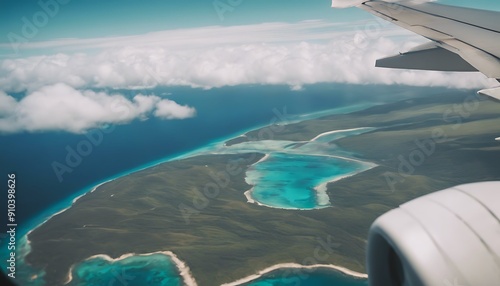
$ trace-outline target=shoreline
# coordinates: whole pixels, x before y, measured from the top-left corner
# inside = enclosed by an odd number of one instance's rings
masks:
[[[359,171],[355,171],[351,173],[334,177],[331,179],[313,188],[317,191],[318,202],[321,199],[320,196],[324,196],[328,197],[328,202],[331,207],[331,203],[330,198],[327,193],[328,188],[328,184],[337,182],[344,179],[354,176],[369,170],[377,166],[378,165],[374,165],[372,166],[368,166],[368,168]]]
[[[51,215],[46,219],[42,222],[27,232],[25,236],[26,236],[27,243],[30,244],[29,235],[30,233],[38,228],[44,224],[49,220],[54,217],[64,212],[73,206],[78,200],[79,199],[89,193],[91,193],[95,191],[98,187],[104,184],[112,181],[116,179],[111,179],[109,180],[101,183],[94,186],[91,190],[79,195],[73,199],[71,205],[67,206],[69,207],[64,208],[57,212]]]
[[[97,258],[103,259],[107,261],[112,263],[129,258],[135,256],[148,256],[156,254],[162,254],[171,258],[175,265],[180,275],[183,279],[184,285],[191,286],[198,286],[198,285],[195,279],[186,263],[178,258],[176,254],[170,251],[157,251],[155,252],[139,254],[131,253],[127,253],[122,255],[117,258],[113,258],[106,254],[99,254],[91,256],[81,262]],[[64,284],[70,283],[73,279],[72,272],[75,265],[71,265],[69,272],[67,275],[67,278]]]
[[[249,166],[251,167],[266,160],[270,157],[271,154],[270,153],[266,153],[264,157],[263,157],[259,160],[251,165]]]
[[[27,233],[22,236],[26,237],[26,244],[30,251],[26,252],[21,259],[23,259],[30,253],[31,249],[31,242],[29,239],[29,234],[44,224],[49,220],[55,216],[60,214],[72,207],[77,200],[86,195],[95,191],[102,185],[137,172],[156,167],[157,166],[171,161],[178,160],[191,157],[197,153],[201,153],[208,147],[201,147],[196,149],[179,155],[179,154],[157,160],[145,165],[140,166],[136,168],[118,174],[102,182],[97,184],[90,188],[83,188],[79,190],[81,194],[76,196],[67,207],[65,207],[49,216],[40,223],[37,224],[26,232]]]
[[[338,271],[342,273],[356,278],[367,279],[368,275],[364,273],[357,272],[344,267],[331,264],[302,265],[297,263],[281,263],[266,268],[257,272],[257,273],[248,276],[229,283],[225,283],[220,286],[237,286],[246,283],[250,282],[259,278],[266,274],[267,274],[276,270],[289,268],[300,269],[330,268]]]

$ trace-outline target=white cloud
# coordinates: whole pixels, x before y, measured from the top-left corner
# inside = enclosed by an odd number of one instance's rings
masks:
[[[165,99],[158,103],[156,107],[155,116],[162,118],[169,119],[181,119],[193,117],[196,113],[195,109],[188,106],[183,106],[179,105],[173,101]]]
[[[194,116],[194,109],[186,106],[182,106],[170,100],[153,95],[146,95],[138,94],[130,100],[119,94],[110,94],[88,90],[77,90],[65,84],[57,84],[44,87],[30,93],[19,101],[4,93],[0,92],[0,132],[39,131],[53,130],[79,133],[106,123],[124,124],[138,118],[145,119],[151,114],[159,114],[155,116],[164,118],[164,114],[169,114],[168,119],[181,119]]]
[[[16,104],[16,100],[12,97],[8,95],[4,92],[0,90],[0,117],[9,115],[13,113],[15,109]]]
[[[488,85],[487,79],[479,73],[452,73],[382,69],[374,67],[375,60],[404,51],[425,41],[417,36],[409,36],[408,32],[396,27],[388,29],[381,23],[376,21],[370,22],[357,32],[334,29],[332,24],[316,21],[294,24],[274,23],[233,27],[213,27],[182,30],[183,34],[177,30],[153,33],[161,38],[155,41],[151,34],[140,36],[119,38],[120,47],[111,47],[113,39],[73,40],[90,42],[105,49],[97,53],[60,54],[14,59],[6,59],[0,62],[0,85],[4,91],[16,92],[36,89],[61,82],[78,89],[83,88],[119,88],[130,89],[160,85],[167,86],[177,85],[208,88],[244,84],[287,84],[294,87],[321,82],[400,84],[423,86],[443,86],[463,88],[480,88]],[[352,26],[347,26],[346,30],[352,30]],[[196,34],[200,38],[190,38]]]

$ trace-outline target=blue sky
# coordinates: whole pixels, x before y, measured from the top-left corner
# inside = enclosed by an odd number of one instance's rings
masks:
[[[179,0],[109,0],[105,1],[91,0],[71,0],[68,4],[60,5],[59,13],[55,14],[36,36],[36,40],[40,41],[58,38],[76,37],[80,38],[138,34],[160,30],[219,25],[227,26],[271,22],[294,22],[312,19],[327,19],[333,21],[349,21],[365,17],[364,12],[353,10],[333,13],[329,0],[310,0],[306,1],[298,0],[277,1],[261,0],[231,0],[209,1],[193,0],[189,1]],[[1,21],[0,32],[2,42],[8,41],[6,35],[10,32],[20,33],[23,25],[22,18],[32,19],[41,8],[36,1],[9,1],[2,1],[0,16]]]
[[[154,31],[192,27],[198,27],[218,25],[226,26],[251,24],[269,22],[296,22],[305,20],[318,19],[334,22],[346,22],[369,18],[368,14],[357,9],[335,10],[330,8],[331,0],[218,0],[214,1],[208,0],[108,0],[104,1],[94,0],[65,0],[67,4],[59,4],[59,11],[41,28],[32,41],[43,41],[60,38],[84,38],[139,34]],[[7,33],[12,32],[20,35],[23,24],[23,17],[32,21],[37,12],[43,10],[36,0],[1,0],[0,5],[0,42],[8,42]],[[500,10],[500,1],[492,0],[442,0],[441,3],[466,6],[480,8]],[[57,0],[40,0],[44,3],[51,3]]]

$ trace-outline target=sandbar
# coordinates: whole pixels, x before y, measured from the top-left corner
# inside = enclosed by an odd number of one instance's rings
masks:
[[[329,268],[334,269],[348,275],[353,276],[357,278],[365,278],[363,279],[369,278],[367,274],[362,273],[351,270],[344,267],[330,264],[323,264],[307,265],[307,266],[296,263],[280,263],[282,264],[277,264],[264,269],[255,274],[239,279],[233,282],[223,284],[220,286],[235,286],[252,281],[261,277],[266,274],[279,269],[284,268],[300,268],[304,269],[325,268]]]

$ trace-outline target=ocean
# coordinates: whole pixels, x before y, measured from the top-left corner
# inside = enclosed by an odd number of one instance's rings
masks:
[[[99,183],[201,148],[215,142],[230,138],[256,127],[269,124],[274,115],[273,110],[278,110],[297,120],[301,114],[309,114],[350,105],[363,104],[370,105],[417,96],[421,94],[438,93],[445,89],[415,88],[400,86],[358,86],[338,84],[315,84],[294,92],[287,86],[243,86],[227,87],[208,90],[181,87],[173,88],[160,88],[140,92],[144,93],[162,95],[181,104],[187,104],[197,109],[197,117],[183,120],[161,120],[153,118],[146,120],[137,120],[126,125],[106,126],[93,130],[86,134],[72,134],[64,132],[45,132],[9,134],[0,134],[0,174],[15,173],[17,178],[16,207],[16,220],[18,224],[18,238],[56,212],[70,205],[73,199]],[[54,170],[54,163],[67,164],[68,155],[76,149],[82,141],[92,143],[92,150],[69,168],[72,170],[59,175]],[[5,238],[6,224],[2,224],[0,239]],[[0,211],[6,212],[6,204],[3,196]],[[6,251],[5,240],[2,240],[1,254],[5,255]],[[132,95],[139,91],[121,91],[125,94]],[[333,271],[329,271],[331,275],[338,275]]]

